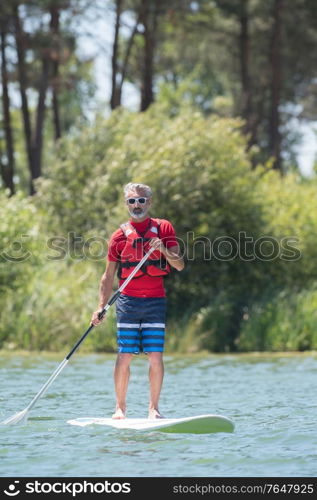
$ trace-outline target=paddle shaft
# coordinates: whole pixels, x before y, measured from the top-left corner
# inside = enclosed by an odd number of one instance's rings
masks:
[[[42,395],[46,392],[49,387],[61,372],[67,364],[71,357],[81,344],[95,325],[91,324],[89,327],[67,355],[41,389],[26,408],[26,412],[30,410],[35,404]],[[141,267],[144,265],[151,253],[155,250],[153,246],[150,249],[133,270],[126,280],[122,284],[119,288],[111,297],[107,303],[102,310],[98,314],[99,319],[102,319],[107,311],[111,306],[119,297],[121,293]]]

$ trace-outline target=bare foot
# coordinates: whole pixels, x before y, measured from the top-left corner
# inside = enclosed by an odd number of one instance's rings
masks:
[[[112,416],[112,419],[124,419],[126,418],[125,411],[124,412],[121,408],[117,408],[115,412]]]
[[[164,416],[160,414],[159,410],[154,408],[155,409],[150,409],[149,412],[148,418],[151,419],[161,419],[165,418]]]

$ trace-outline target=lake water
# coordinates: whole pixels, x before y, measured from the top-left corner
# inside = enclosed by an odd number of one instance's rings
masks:
[[[115,355],[85,355],[77,353],[30,413],[30,417],[26,424],[1,426],[0,468],[2,477],[14,476],[69,477],[138,477],[142,476],[175,477],[241,477],[264,476],[269,477],[316,476],[317,468],[317,353],[283,355],[225,355],[165,356],[165,377],[160,406],[162,413],[169,418],[210,413],[225,415],[235,422],[235,430],[233,434],[223,433],[204,435],[166,434],[157,431],[143,433],[96,426],[81,428],[66,424],[67,419],[91,416],[111,416],[114,408],[113,369]],[[0,421],[25,408],[62,360],[64,355],[22,355],[0,353],[1,368],[0,405]],[[148,365],[145,356],[133,359],[128,396],[128,417],[147,417],[148,395]]]

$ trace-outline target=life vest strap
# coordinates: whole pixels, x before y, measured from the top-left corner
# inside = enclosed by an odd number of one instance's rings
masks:
[[[153,265],[159,267],[163,269],[166,267],[167,263],[166,259],[164,258],[160,259],[150,260],[148,260],[142,265],[141,269],[144,268],[145,268],[149,265]],[[124,262],[120,262],[120,267],[123,268],[129,268],[137,266],[139,262],[130,261],[126,261]]]
[[[133,248],[136,248],[137,244],[140,243],[145,243],[149,241],[150,241],[151,238],[147,238],[139,237],[134,239],[132,244]]]

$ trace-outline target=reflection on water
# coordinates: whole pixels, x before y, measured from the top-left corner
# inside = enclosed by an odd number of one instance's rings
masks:
[[[78,428],[67,424],[68,419],[91,416],[111,416],[114,405],[113,376],[114,355],[77,355],[59,376],[49,390],[31,411],[26,425],[2,426],[0,436],[1,476],[114,476],[135,477],[145,475],[186,477],[201,476],[314,476],[317,469],[317,449],[316,424],[317,390],[316,382],[317,358],[314,353],[286,355],[222,355],[166,356],[164,385],[161,400],[161,412],[170,418],[208,413],[222,414],[232,419],[236,425],[234,434],[188,435],[164,434],[157,431],[141,432],[101,427]],[[62,356],[1,354],[0,420],[8,417],[27,406],[61,361]],[[148,402],[148,365],[146,357],[139,356],[133,360],[128,396],[128,417],[146,417]]]

